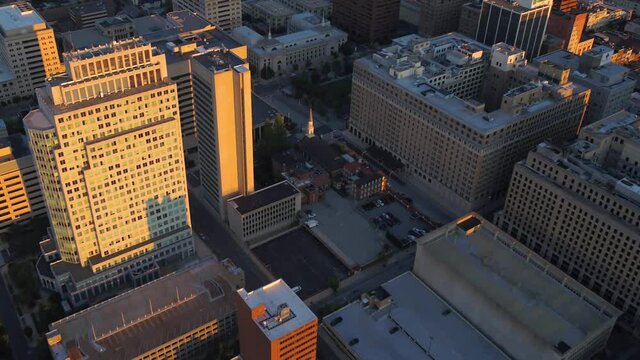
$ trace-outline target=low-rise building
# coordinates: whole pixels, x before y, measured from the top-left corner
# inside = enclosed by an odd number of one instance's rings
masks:
[[[327,21],[309,13],[303,13],[292,17],[291,23],[295,19],[298,29],[301,25],[300,21],[304,21],[312,25],[302,30],[282,36],[274,37],[269,36],[265,37],[245,26],[234,29],[230,35],[240,43],[248,46],[248,59],[255,73],[265,78],[270,78],[269,72],[277,76],[284,76],[304,68],[309,69],[313,67],[320,68],[324,63],[333,60],[332,54],[337,54],[340,48],[347,40],[347,34],[333,27]]]
[[[330,17],[332,13],[332,2],[329,0],[276,0],[300,13],[301,12],[308,12],[320,17]]]
[[[588,13],[588,17],[585,26],[586,31],[597,31],[613,23],[617,22],[631,20],[632,12],[628,10],[601,2],[597,2],[585,8]]]
[[[108,17],[108,13],[104,3],[100,1],[95,1],[91,2],[84,2],[72,7],[69,11],[69,15],[71,19],[76,25],[77,28],[91,28],[95,27],[95,23],[102,19]]]
[[[270,31],[280,32],[286,29],[289,19],[297,12],[282,3],[275,0],[249,0],[242,3],[243,14],[247,15],[254,21],[263,21]]]
[[[613,63],[614,50],[605,46],[597,46],[579,56],[564,50],[555,51],[533,59],[533,64],[538,66],[546,62],[571,70],[570,80],[591,89],[592,93],[585,117],[584,124],[589,124],[599,120],[623,109],[635,88],[636,80],[630,77],[631,70],[623,66]]]
[[[234,304],[235,291],[244,286],[242,271],[228,260],[220,262],[210,259],[189,266],[145,285],[129,291],[50,324],[46,337],[54,359],[205,359],[208,351],[220,341],[234,338],[237,333],[236,310]]]
[[[241,239],[251,245],[291,228],[298,224],[298,215],[301,209],[302,195],[296,188],[287,181],[283,181],[247,195],[234,198],[227,202],[227,217],[230,229]]]
[[[250,292],[243,289],[238,290],[236,294],[236,305],[238,309],[238,321],[240,345],[240,355],[243,360],[275,360],[284,359],[311,360],[316,359],[317,337],[317,331],[318,319],[298,296],[282,279],[281,279]]]

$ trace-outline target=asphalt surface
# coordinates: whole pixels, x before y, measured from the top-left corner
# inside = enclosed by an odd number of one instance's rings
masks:
[[[189,200],[190,204],[192,226],[196,234],[204,234],[203,241],[219,259],[229,258],[244,271],[245,275],[246,289],[250,291],[271,282],[269,278],[261,271],[250,256],[245,251],[234,239],[223,224],[222,225],[215,215],[210,213],[208,209],[204,206],[198,196],[190,192]]]
[[[0,276],[0,312],[6,331],[8,335],[13,359],[16,360],[33,359],[34,355],[26,340],[18,317],[12,302],[10,294],[2,276]]]

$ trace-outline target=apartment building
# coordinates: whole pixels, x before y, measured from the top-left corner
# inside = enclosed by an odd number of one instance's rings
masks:
[[[286,181],[284,181],[256,191],[246,196],[241,196],[230,200],[227,204],[227,212],[229,227],[240,239],[252,245],[256,244],[260,241],[292,227],[298,224],[298,217],[302,204],[302,195],[299,190]]]
[[[9,103],[19,101],[25,97],[32,97],[35,88],[44,86],[46,78],[64,71],[59,58],[53,31],[39,14],[28,6],[9,5],[0,7],[0,105],[5,105]]]
[[[137,359],[153,360],[168,359],[206,359],[209,351],[216,348],[220,341],[232,339],[237,335],[236,310],[234,304],[234,291],[244,286],[242,271],[227,259],[220,262],[209,259],[194,264],[149,283],[64,318],[49,325],[49,331],[46,336],[53,359]]]
[[[76,306],[87,302],[92,298],[126,285],[138,285],[159,276],[161,265],[191,256],[194,252],[190,218],[176,85],[168,81],[165,55],[141,39],[130,39],[92,48],[65,53],[64,60],[68,72],[49,81],[46,87],[37,90],[39,109],[31,111],[24,120],[51,222],[51,242],[55,247],[59,259],[44,265],[40,257],[38,268],[42,277],[48,277],[54,289]]]
[[[578,140],[565,147],[558,147],[546,142],[539,145],[526,159],[515,166],[504,209],[495,216],[496,224],[534,251],[624,312],[622,320],[638,329],[640,322],[640,286],[638,280],[640,269],[640,196],[639,173],[640,119],[635,115],[621,111],[588,126],[582,129]]]
[[[373,42],[387,43],[392,37],[397,25],[399,17],[400,0],[334,0],[332,20],[339,28],[347,32],[350,38],[356,41],[375,43]]]
[[[419,30],[422,35],[431,37],[457,31],[461,13],[461,9],[466,0],[423,0],[420,18]]]
[[[26,137],[20,134],[7,135],[4,123],[0,121],[0,129],[4,130],[0,135],[0,232],[5,231],[11,224],[28,220],[35,216],[46,214],[46,209],[33,159],[30,153]]]
[[[240,346],[240,359],[245,360],[312,360],[316,359],[317,335],[318,320],[314,314],[290,287],[280,278],[276,281],[250,292],[243,289],[237,291],[236,301]]]
[[[242,11],[241,0],[173,0],[173,11],[187,10],[204,18],[216,26],[226,31],[230,31],[235,28],[242,25]]]
[[[204,198],[220,215],[223,219],[226,218],[226,203],[229,199],[251,193],[254,189],[253,160],[253,128],[252,115],[251,72],[245,60],[227,49],[212,49],[192,57],[191,61],[193,86],[201,180],[204,191]]]
[[[293,32],[286,35],[275,37],[268,36],[264,37],[248,27],[244,26],[234,29],[230,35],[238,42],[248,46],[248,55],[249,63],[257,74],[266,77],[269,68],[274,76],[288,76],[292,73],[302,69],[314,67],[320,69],[323,64],[333,61],[333,54],[338,53],[341,46],[347,42],[347,34],[331,25],[328,21],[310,13],[301,13],[291,17],[289,27]]]
[[[533,60],[534,66],[545,62],[553,64],[559,67],[571,70],[570,80],[591,89],[592,94],[585,119],[585,124],[590,124],[624,109],[636,85],[636,80],[630,77],[630,69],[612,62],[615,50],[601,45],[595,47],[579,56],[563,50],[559,50],[541,56]]]
[[[542,44],[545,37],[547,24],[551,8],[551,0],[525,0],[518,2],[513,2],[506,0],[485,0],[482,5],[481,13],[475,39],[489,46],[499,42],[504,42],[525,51],[527,57],[531,59],[539,55]]]
[[[452,308],[452,316],[461,316],[512,359],[547,359],[552,360],[589,359],[604,349],[620,311],[581,284],[482,217],[472,213],[456,220],[418,239],[413,273]],[[440,336],[439,327],[433,341]]]
[[[456,33],[421,41],[415,37],[403,46],[401,42],[355,62],[349,130],[366,144],[380,147],[402,162],[406,170],[421,179],[426,188],[441,197],[441,202],[456,212],[464,212],[481,206],[500,195],[506,187],[514,164],[526,156],[528,150],[546,138],[564,139],[576,136],[590,95],[590,90],[575,83],[555,84],[543,81],[538,77],[503,94],[499,109],[487,112],[483,103],[476,101],[483,87],[483,77],[488,65],[490,48]],[[448,71],[458,77],[447,76]]]

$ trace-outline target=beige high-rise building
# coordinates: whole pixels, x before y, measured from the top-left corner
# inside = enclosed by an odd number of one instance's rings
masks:
[[[496,223],[517,239],[624,312],[621,318],[628,324],[633,324],[638,330],[640,323],[640,281],[640,190],[640,119],[635,115],[621,111],[584,128],[581,132],[578,140],[565,147],[554,146],[549,143],[542,143],[524,160],[515,166],[504,209],[496,215]]]
[[[27,6],[12,5],[0,7],[0,105],[16,101],[23,97],[32,97],[34,89],[45,85],[45,79],[55,74],[62,73],[64,69],[60,62],[53,30],[36,11]]]
[[[188,10],[197,14],[210,22],[226,31],[229,31],[237,27],[242,25],[242,11],[241,0],[173,0],[173,10]]]
[[[192,57],[192,70],[200,171],[205,200],[225,219],[226,201],[240,195],[247,195],[254,191],[253,156],[253,133],[251,95],[251,73],[247,62],[230,50],[211,49],[210,51]]]
[[[77,305],[92,297],[127,284],[140,284],[159,275],[162,263],[190,256],[194,252],[190,223],[185,169],[176,86],[168,80],[165,55],[138,38],[64,54],[67,74],[55,78],[37,92],[40,109],[30,112],[24,119],[41,182],[51,222],[52,238],[41,243],[42,250],[54,248],[60,259],[50,263],[50,271],[40,272],[41,277],[48,277],[50,286]]]
[[[549,138],[563,139],[576,136],[590,95],[590,89],[568,82],[559,85],[536,80],[512,89],[504,94],[499,109],[489,112],[476,99],[482,87],[484,73],[487,69],[489,48],[461,35],[454,33],[423,41],[397,42],[391,47],[355,62],[349,130],[366,144],[380,147],[403,162],[406,171],[420,178],[426,187],[440,198],[442,204],[459,214],[479,207],[505,192],[514,163],[526,156],[527,152],[540,141]]]

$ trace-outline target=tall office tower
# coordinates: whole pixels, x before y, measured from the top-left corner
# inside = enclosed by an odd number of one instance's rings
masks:
[[[461,9],[463,5],[467,0],[423,0],[423,5],[421,11],[419,28],[420,34],[431,37],[444,34],[458,30],[458,23],[460,19]]]
[[[550,0],[524,0],[519,2],[504,0],[485,0],[482,5],[481,14],[475,38],[479,41],[490,46],[499,42],[504,42],[525,51],[526,55],[530,59],[539,55],[542,43],[545,37],[547,24],[551,7]]]
[[[457,32],[463,35],[473,38],[475,37],[480,17],[482,6],[482,0],[473,0],[462,5],[460,12],[460,19],[459,19]]]
[[[77,305],[126,284],[139,284],[159,275],[162,264],[189,256],[194,252],[190,223],[185,167],[175,84],[168,82],[165,55],[137,38],[63,54],[68,74],[52,79],[37,95],[40,109],[32,111],[25,117],[24,124],[29,136],[51,222],[52,238],[41,243],[44,254],[53,248],[54,255],[46,258],[61,258],[51,263],[43,281]]]
[[[490,65],[486,72],[486,77],[484,82],[481,96],[485,103],[485,111],[491,112],[500,108],[502,97],[508,90],[517,86],[515,76],[517,71],[525,67],[527,64],[524,51],[503,43],[498,43],[492,47],[491,52]]]
[[[554,10],[550,14],[547,30],[547,36],[544,41],[543,46],[543,54],[560,49],[564,49],[576,55],[580,55],[589,50],[593,47],[594,38],[590,38],[583,41],[582,37],[588,15],[587,11],[582,13],[577,12],[566,13]]]
[[[552,6],[554,10],[558,10],[562,12],[570,12],[578,8],[578,0],[553,0],[553,2]]]
[[[312,360],[316,359],[317,335],[317,318],[306,305],[284,281],[280,279],[251,292],[241,289],[237,291],[236,301],[240,348],[240,356],[242,360]]]
[[[37,12],[24,6],[11,5],[0,7],[0,106],[11,102],[20,100],[21,97],[31,97],[35,88],[44,86],[46,78],[64,71],[59,58],[53,31]]]
[[[21,134],[8,135],[4,122],[0,119],[0,232],[5,231],[11,224],[24,221],[46,213],[46,209],[33,159],[29,151],[27,140],[25,136]]]
[[[599,45],[585,52],[580,56],[561,50],[555,51],[533,59],[533,64],[551,63],[559,67],[571,70],[570,80],[576,83],[592,89],[592,95],[585,118],[585,124],[590,124],[625,108],[635,88],[636,80],[630,77],[631,70],[623,66],[616,64],[611,61],[614,55],[614,50],[605,46]]]
[[[242,25],[242,15],[241,0],[173,0],[173,10],[177,11],[182,10],[188,10],[201,16],[210,22],[226,31],[229,31],[237,27]]]
[[[229,50],[214,50],[192,57],[192,71],[201,179],[206,201],[218,211],[222,218],[226,218],[226,201],[230,198],[251,193],[254,189],[253,160],[253,134],[251,92],[251,75],[248,63]]]
[[[640,169],[640,119],[635,115],[621,111],[584,128],[575,142],[562,148],[545,143],[540,144],[526,159],[515,166],[504,209],[496,215],[496,224],[568,274],[625,312],[622,318],[637,329],[640,325],[640,284],[637,279],[640,272]]]
[[[555,84],[536,80],[512,89],[502,96],[500,109],[489,112],[476,100],[483,86],[484,73],[487,68],[490,48],[457,34],[450,34],[421,42],[410,42],[405,46],[398,43],[371,56],[356,61],[354,67],[350,122],[349,130],[366,144],[378,146],[400,160],[409,172],[421,179],[424,186],[437,196],[439,201],[454,212],[461,213],[482,206],[503,193],[506,188],[514,163],[525,157],[530,148],[546,138],[565,139],[576,135],[590,95],[590,89],[571,83]],[[477,61],[483,62],[478,74],[471,70]]]
[[[332,22],[340,28],[346,31],[353,40],[372,43],[376,42],[385,43],[391,39],[396,28],[399,18],[400,4],[400,0],[333,0],[333,9]]]

